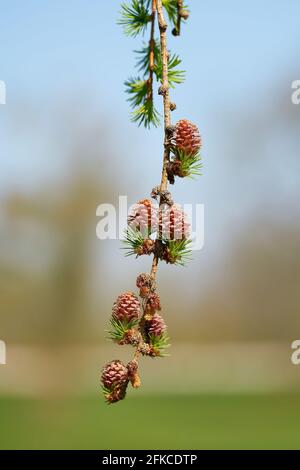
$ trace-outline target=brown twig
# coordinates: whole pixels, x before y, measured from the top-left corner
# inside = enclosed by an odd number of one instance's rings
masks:
[[[169,91],[168,68],[168,61],[167,38],[166,36],[167,24],[164,17],[162,4],[162,0],[157,0],[157,10],[160,35],[161,54],[163,69],[162,83],[159,92],[163,97],[164,111],[164,127],[165,131],[163,164],[160,188],[161,192],[167,190],[168,183],[167,172],[167,167],[170,157],[168,130],[171,124],[170,98]],[[155,281],[157,272],[159,258],[155,255],[153,260],[151,272],[151,278]],[[160,204],[164,203],[163,202],[161,197]]]
[[[181,32],[181,27],[182,19],[187,20],[189,16],[189,11],[184,9],[184,5],[183,0],[177,0],[177,21],[172,33],[175,36],[180,36]]]
[[[156,5],[157,0],[152,0],[152,12],[151,27],[149,45],[150,54],[149,55],[149,77],[148,81],[149,89],[148,98],[149,100],[153,100],[153,78],[155,62],[155,22],[156,18],[157,4]]]
[[[178,36],[180,36],[181,32],[181,24],[182,14],[181,14],[183,7],[183,0],[177,0],[177,24],[175,29],[176,33],[175,35]]]
[[[170,158],[169,134],[168,131],[171,125],[170,95],[169,94],[168,65],[167,34],[166,36],[167,25],[163,13],[162,0],[154,0],[153,3],[155,7],[155,12],[153,9],[153,17],[155,17],[155,13],[157,9],[157,14],[160,33],[160,37],[161,55],[163,68],[162,83],[158,93],[163,96],[164,116],[164,147],[162,171],[160,187],[161,192],[167,190],[168,182],[167,168]],[[158,267],[159,258],[156,253],[153,259],[151,271],[151,279],[152,285],[155,289],[157,271]],[[144,335],[145,311],[148,300],[146,297],[143,304],[143,316],[140,325],[140,331],[144,341]],[[137,345],[133,360],[137,361],[140,354],[140,345]],[[160,198],[160,205],[164,203],[164,199],[162,195]],[[154,28],[153,23],[151,30]]]

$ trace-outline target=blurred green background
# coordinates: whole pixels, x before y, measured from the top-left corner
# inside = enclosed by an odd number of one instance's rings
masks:
[[[129,391],[126,400],[114,406],[104,405],[99,384],[101,366],[112,359],[130,360],[131,350],[106,343],[105,336],[112,304],[120,292],[135,289],[136,274],[149,270],[150,259],[124,259],[119,241],[99,241],[96,237],[96,207],[102,203],[118,204],[118,195],[127,195],[129,204],[148,196],[161,171],[162,129],[149,132],[131,125],[122,82],[133,73],[135,40],[124,39],[116,24],[119,2],[55,0],[1,1],[0,35],[1,79],[7,84],[7,104],[0,107],[0,338],[7,344],[7,365],[0,365],[0,448],[196,449],[209,448],[300,448],[300,366],[291,365],[291,343],[300,337],[300,165],[300,107],[291,104],[291,82],[299,78],[298,56],[300,51],[299,2],[267,1],[190,2],[192,15],[181,39],[170,38],[170,46],[183,56],[188,80],[172,93],[177,104],[174,120],[187,117],[198,123],[203,139],[204,175],[197,181],[180,181],[172,190],[177,203],[205,203],[205,244],[185,269],[160,265],[158,281],[164,314],[172,341],[171,356],[162,360],[141,360],[142,389]]]
[[[208,395],[183,395],[158,395],[130,398],[115,407],[106,407],[95,398],[44,400],[2,398],[1,403],[1,448],[10,449],[26,448],[37,449],[196,449],[299,449],[299,397],[295,395]]]

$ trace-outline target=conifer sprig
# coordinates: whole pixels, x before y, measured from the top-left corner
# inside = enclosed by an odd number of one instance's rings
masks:
[[[129,96],[128,100],[133,108],[139,107],[144,101],[148,93],[149,89],[149,85],[147,81],[148,80],[143,80],[139,77],[137,78],[132,78],[128,79],[125,83],[126,88],[127,87],[126,91],[129,95]]]
[[[185,176],[194,178],[193,177],[202,175],[201,171],[203,167],[202,159],[199,153],[195,155],[191,154],[189,155],[184,157],[181,161],[181,170],[184,178]]]
[[[144,44],[140,50],[136,50],[137,58],[136,68],[143,75],[136,78],[131,78],[125,82],[126,91],[129,95],[128,101],[133,109],[131,116],[132,121],[149,129],[151,126],[158,127],[160,123],[160,114],[156,108],[153,89],[154,85],[153,76],[155,75],[159,89],[162,84],[163,78],[163,69],[161,57],[162,56],[159,42],[155,36],[157,9],[157,0],[132,0],[128,3],[122,3],[121,17],[118,23],[123,26],[125,34],[131,36],[135,37],[140,34],[144,35],[150,25],[150,37],[148,43]],[[168,51],[169,59],[169,85],[173,88],[184,81],[186,72],[177,68],[181,63],[179,56]],[[179,5],[177,0],[162,0],[162,6],[166,12],[172,27],[178,28],[178,12],[184,10]]]
[[[185,177],[189,177],[193,178],[202,174],[201,170],[203,169],[203,165],[202,158],[199,152],[193,153],[187,153],[179,149],[173,148],[172,150],[174,157],[169,167],[173,170],[174,175],[184,178]]]
[[[158,127],[160,124],[160,115],[154,105],[152,98],[147,97],[144,101],[143,104],[134,110],[131,115],[132,117],[132,121],[136,123],[140,126],[143,124],[145,128],[150,128],[151,124],[155,127]]]
[[[150,55],[151,49],[150,44],[144,44],[142,48],[140,50],[136,50],[134,51],[137,55],[137,59],[136,66],[139,71],[144,73],[147,74],[149,70],[150,66]],[[154,57],[154,63],[156,64],[160,58],[160,47],[158,39],[154,39],[154,41],[152,45],[152,50]]]
[[[148,9],[149,5],[149,1],[137,0],[132,0],[131,4],[121,3],[121,16],[118,22],[119,25],[123,26],[124,31],[125,35],[136,37],[137,35],[145,32],[149,23],[151,21],[152,17]]]
[[[132,228],[128,227],[125,232],[125,238],[123,241],[124,246],[122,248],[126,251],[125,256],[138,255],[138,254],[140,250],[143,245],[146,238],[139,230],[133,230]]]
[[[165,352],[168,347],[169,349],[170,345],[170,339],[166,333],[163,333],[161,336],[149,335],[149,342],[151,346],[152,350],[152,357],[165,357],[169,355]]]
[[[175,264],[179,266],[184,266],[191,258],[191,254],[192,252],[190,246],[193,240],[187,239],[181,240],[166,240],[165,242],[167,249],[166,259],[165,259],[168,263]]]
[[[177,21],[177,0],[162,0],[162,4],[165,9],[169,20],[172,25],[175,26]]]
[[[110,321],[111,325],[111,328],[108,332],[108,338],[115,342],[119,343],[123,341],[124,341],[125,336],[128,331],[136,327],[138,323],[138,319],[129,320],[131,321],[123,320],[118,320],[113,318],[112,317]]]
[[[180,70],[176,67],[182,62],[178,55],[175,54],[171,55],[169,51],[168,66],[168,79],[170,87],[175,88],[175,85],[183,83],[185,79],[185,70]],[[157,61],[154,69],[156,76],[157,80],[162,84],[163,74],[163,65],[160,56]]]
[[[164,134],[162,171],[160,184],[152,190],[151,197],[159,200],[159,208],[149,199],[142,199],[133,206],[128,217],[128,227],[125,233],[125,244],[126,256],[153,255],[151,272],[139,274],[136,280],[136,286],[139,290],[139,298],[130,290],[119,295],[113,306],[109,338],[120,345],[131,345],[135,352],[132,360],[126,365],[119,360],[112,361],[104,367],[101,377],[104,395],[107,403],[115,403],[124,399],[129,384],[138,389],[141,383],[139,375],[139,356],[146,356],[154,358],[166,356],[166,349],[170,345],[165,320],[160,314],[161,306],[156,280],[159,260],[169,264],[184,265],[191,255],[190,225],[188,219],[180,205],[174,203],[172,196],[168,189],[168,182],[174,184],[175,176],[184,177],[200,174],[202,163],[200,153],[201,137],[197,126],[186,119],[182,119],[173,126],[171,122],[171,111],[177,107],[170,99],[170,89],[183,82],[186,73],[179,68],[181,60],[177,55],[170,52],[167,47],[167,15],[175,36],[180,35],[181,22],[189,17],[183,0],[133,0],[128,4],[122,4],[122,14],[120,22],[123,26],[126,34],[133,36],[144,33],[150,24],[150,41],[136,52],[138,56],[137,65],[140,75],[125,82],[129,102],[133,109],[132,120],[147,127],[159,125],[159,115],[154,104],[154,80],[158,80],[158,93],[163,99]],[[155,39],[156,18],[158,20],[159,40]]]

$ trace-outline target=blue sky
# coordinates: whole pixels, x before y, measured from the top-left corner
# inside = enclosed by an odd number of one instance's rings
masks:
[[[123,80],[134,73],[134,55],[131,50],[138,47],[139,39],[124,38],[120,27],[116,25],[120,1],[114,0],[107,2],[99,0],[0,0],[0,79],[5,81],[7,86],[7,106],[0,108],[1,132],[6,132],[6,121],[16,107],[26,100],[45,110],[64,95],[83,96],[90,90],[94,101],[98,101],[104,109],[114,108],[117,112],[117,119],[126,128],[131,126],[128,122],[128,108],[124,94]],[[216,121],[216,114],[224,110],[234,110],[247,98],[251,103],[282,76],[286,76],[286,86],[290,87],[290,81],[298,77],[291,76],[299,67],[300,30],[299,26],[300,4],[297,0],[231,1],[210,1],[190,0],[191,16],[181,39],[170,38],[170,47],[182,56],[187,75],[186,83],[177,88],[174,94],[180,114],[198,122],[205,134],[212,127],[210,120]],[[4,156],[2,147],[2,173],[15,160],[13,154]],[[2,146],[8,139],[1,135]],[[155,136],[158,140],[161,136],[156,132]]]
[[[0,37],[1,76],[7,83],[12,101],[15,90],[45,97],[51,95],[65,86],[72,88],[78,85],[94,87],[101,93],[104,86],[110,88],[107,98],[120,104],[123,91],[121,76],[133,70],[134,60],[131,49],[136,47],[139,40],[124,39],[120,28],[116,23],[120,1],[82,0],[1,0]],[[224,90],[235,98],[238,91],[269,79],[272,73],[276,74],[294,58],[298,57],[300,3],[296,0],[232,1],[212,1],[190,0],[192,14],[181,40],[171,38],[170,44],[184,59],[184,64],[188,72],[188,84],[195,92],[188,100],[186,90],[177,92],[180,100],[184,95],[189,112],[195,97],[203,99],[203,105],[224,99]],[[213,93],[207,93],[208,86]]]

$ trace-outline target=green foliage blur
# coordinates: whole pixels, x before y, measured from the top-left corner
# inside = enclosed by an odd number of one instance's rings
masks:
[[[300,449],[299,437],[300,401],[298,394],[280,395],[273,394],[241,395],[183,395],[177,396],[167,396],[129,397],[125,401],[113,406],[102,404],[98,397],[90,398],[55,400],[40,400],[8,398],[0,398],[1,425],[0,430],[0,449],[162,449]]]

